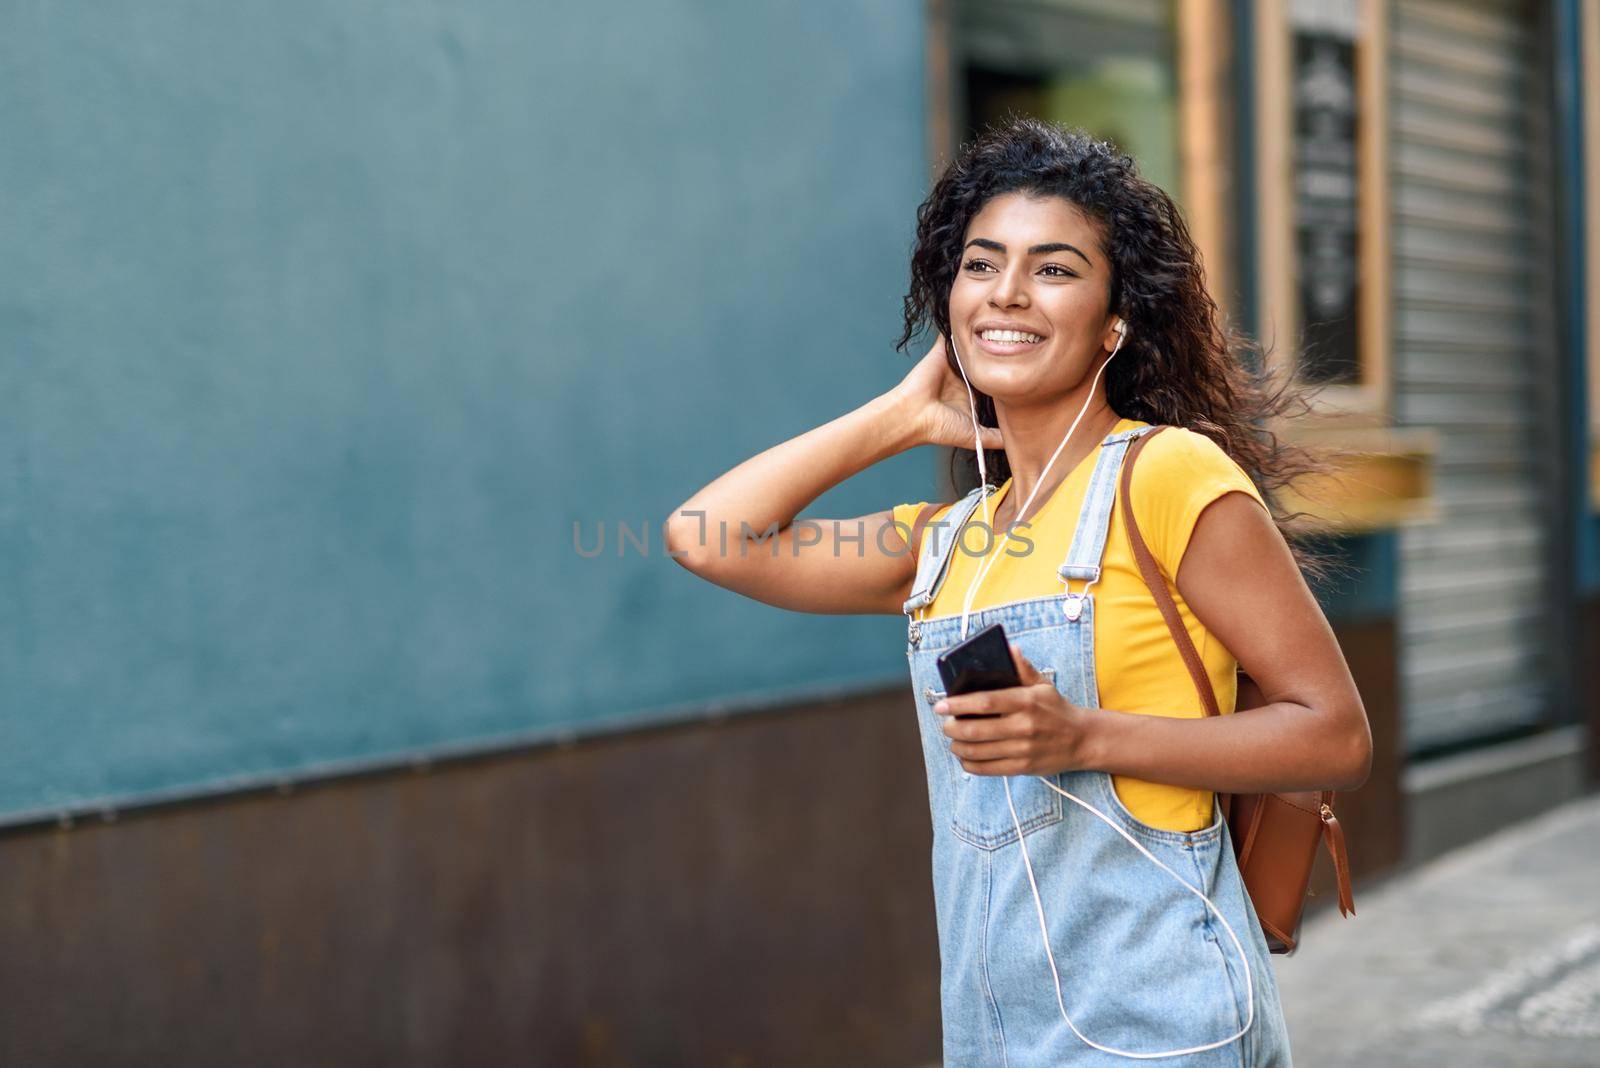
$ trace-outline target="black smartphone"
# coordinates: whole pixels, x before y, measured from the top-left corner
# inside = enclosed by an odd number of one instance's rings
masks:
[[[952,695],[1021,686],[1021,682],[1002,625],[995,622],[937,657],[936,664],[948,695]],[[992,718],[999,713],[971,713],[956,718]]]

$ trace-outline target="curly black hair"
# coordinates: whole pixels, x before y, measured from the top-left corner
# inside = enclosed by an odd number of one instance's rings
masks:
[[[1325,579],[1334,571],[1331,555],[1316,548],[1318,528],[1305,512],[1284,513],[1278,503],[1281,489],[1303,475],[1326,473],[1338,450],[1315,449],[1282,441],[1266,424],[1280,416],[1308,411],[1311,391],[1291,370],[1271,369],[1264,349],[1243,333],[1223,325],[1217,305],[1206,289],[1201,258],[1180,211],[1168,194],[1138,173],[1134,159],[1086,132],[1031,117],[1014,118],[986,130],[960,150],[918,209],[909,293],[904,298],[904,333],[895,347],[901,351],[930,324],[945,340],[947,361],[955,372],[948,302],[969,223],[990,200],[1006,193],[1063,197],[1095,223],[1111,266],[1110,307],[1131,326],[1122,357],[1106,368],[1104,377],[1109,407],[1123,417],[1188,428],[1213,440],[1254,479],[1304,574]],[[957,449],[952,454],[951,483],[963,492],[979,484],[976,452]],[[985,450],[985,466],[997,483],[1011,474],[1004,450]],[[980,424],[998,426],[993,399],[974,389]]]

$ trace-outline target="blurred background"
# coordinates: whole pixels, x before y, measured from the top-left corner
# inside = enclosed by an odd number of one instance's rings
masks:
[[[561,5],[502,1],[91,5],[15,0],[0,10],[0,1064],[932,1064],[940,1048],[925,782],[905,674],[903,619],[788,614],[708,585],[663,555],[659,522],[694,490],[743,458],[852,409],[895,384],[927,346],[894,353],[917,206],[961,141],[1007,114],[1038,114],[1113,139],[1182,204],[1224,315],[1326,389],[1287,434],[1351,450],[1319,510],[1350,573],[1317,590],[1360,685],[1377,745],[1371,781],[1339,802],[1358,894],[1587,794],[1595,785],[1600,596],[1600,3],[1595,0],[916,0]],[[944,455],[918,448],[829,491],[806,515],[854,515],[946,494]],[[1539,863],[1594,852],[1596,825]],[[1332,898],[1330,872],[1318,870],[1313,914]]]

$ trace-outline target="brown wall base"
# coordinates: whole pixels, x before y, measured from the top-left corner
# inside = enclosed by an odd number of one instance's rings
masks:
[[[63,830],[15,834],[0,841],[0,1064],[13,1065],[695,1065],[925,1064],[939,1059],[938,966],[931,896],[927,794],[909,695],[897,690],[872,700],[639,734],[435,771],[329,784],[291,797],[247,797]]]

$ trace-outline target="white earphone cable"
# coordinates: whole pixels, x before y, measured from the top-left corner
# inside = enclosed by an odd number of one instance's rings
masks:
[[[1192,1054],[1220,1047],[1241,1038],[1253,1024],[1254,1006],[1252,970],[1239,938],[1223,914],[1206,894],[1186,882],[1140,843],[1097,808],[1051,782],[1046,776],[1035,776],[1048,787],[1094,814],[1186,889],[1198,896],[1217,917],[1229,935],[1244,966],[1246,981],[1247,1016],[1244,1026],[1232,1036],[1208,1044],[1163,1052],[1137,1052],[1120,1050],[1096,1043],[1077,1029],[1065,1007],[1059,974],[1050,942],[1048,927],[1030,858],[1012,797],[1007,775],[1002,780],[1035,903],[1038,920],[1060,1012],[1074,1034],[1091,1047],[1119,1056],[1138,1059],[1151,1059]],[[1050,459],[1030,495],[1016,514],[1022,516],[1044,482],[1044,478],[1079,424],[1094,393],[1100,374],[1120,349],[1126,336],[1126,323],[1119,319],[1117,327],[1119,338],[1111,354],[1097,371],[1084,404]],[[983,484],[982,501],[986,526],[992,528],[988,506],[987,474],[973,390],[954,344],[952,329],[950,343],[969,395],[969,410],[974,430],[980,477]],[[976,590],[999,554],[984,561],[969,586],[963,606],[961,636],[966,638],[968,617]],[[1003,548],[1010,536],[1007,531],[999,546]]]
[[[1149,1059],[1192,1054],[1220,1047],[1239,1039],[1248,1031],[1253,1022],[1254,1000],[1250,963],[1232,926],[1208,896],[1186,882],[1140,843],[1095,807],[1056,785],[1043,776],[1036,776],[1047,786],[1088,810],[1108,825],[1187,890],[1199,897],[1217,917],[1227,932],[1244,964],[1246,983],[1247,1017],[1243,1027],[1232,1036],[1206,1044],[1178,1050],[1155,1052],[1134,1052],[1121,1050],[1096,1043],[1078,1030],[1065,1009],[1058,970],[1050,943],[1047,924],[1039,892],[1009,786],[1009,776],[1003,779],[1008,803],[1016,829],[1035,903],[1046,953],[1049,962],[1057,1000],[1062,1016],[1074,1033],[1085,1043],[1102,1051],[1130,1058]]]
[[[1125,336],[1125,329],[1119,320],[1118,340],[1112,352],[1096,371],[1093,381],[1078,414],[1051,456],[1026,500],[1016,514],[1019,521],[1042,487],[1046,476],[1077,428],[1094,396],[1094,390],[1104,369],[1120,350]],[[1009,530],[1003,532],[999,547],[981,563],[965,597],[962,614],[961,635],[963,639],[967,636],[968,620],[974,595],[1009,539]],[[976,436],[980,476],[983,485],[982,498],[986,530],[992,533],[992,523],[988,508],[988,485],[980,436]],[[954,345],[952,333],[951,344],[969,394],[969,408],[975,429],[975,436],[979,434],[973,391]]]

